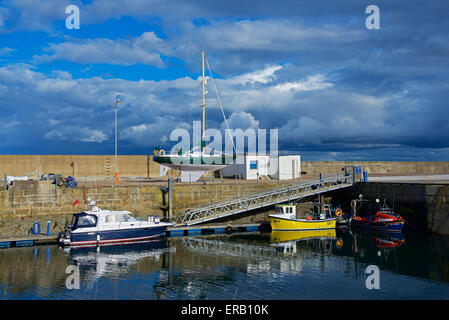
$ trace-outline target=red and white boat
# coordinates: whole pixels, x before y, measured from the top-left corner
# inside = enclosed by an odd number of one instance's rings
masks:
[[[402,229],[405,221],[401,216],[393,212],[387,205],[385,200],[382,208],[381,206],[373,216],[371,213],[371,202],[367,200],[362,200],[362,196],[360,199],[352,200],[351,205],[353,212],[352,218],[350,223],[351,227],[366,228],[366,229],[382,231],[389,231],[400,232]],[[376,199],[376,203],[379,204],[379,199]]]

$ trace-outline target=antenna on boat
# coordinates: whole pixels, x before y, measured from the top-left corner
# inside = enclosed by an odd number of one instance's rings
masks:
[[[203,49],[202,52],[202,134],[201,145],[201,149],[202,153],[204,151],[205,139],[205,54]]]

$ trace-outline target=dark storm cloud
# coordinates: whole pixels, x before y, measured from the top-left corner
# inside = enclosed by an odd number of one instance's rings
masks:
[[[111,143],[113,129],[108,98],[118,90],[126,91],[130,97],[121,115],[121,139],[128,143],[127,150],[141,151],[157,142],[165,141],[173,127],[189,128],[200,103],[198,80],[191,78],[180,78],[173,81],[150,81],[134,82],[123,79],[72,79],[70,74],[58,73],[52,78],[32,69],[59,61],[68,61],[82,65],[99,63],[124,65],[137,64],[166,67],[162,56],[179,59],[190,72],[198,73],[200,49],[205,48],[214,71],[220,78],[217,82],[229,118],[234,125],[265,128],[279,128],[281,152],[304,152],[311,157],[338,158],[354,157],[404,159],[441,159],[447,156],[449,129],[447,118],[449,107],[449,1],[443,1],[301,1],[152,1],[136,0],[120,1],[100,0],[87,4],[78,3],[85,24],[94,25],[129,15],[144,22],[155,17],[160,19],[162,35],[143,29],[139,36],[112,40],[97,34],[83,40],[66,38],[46,45],[44,51],[35,52],[32,66],[7,66],[1,69],[2,114],[0,124],[9,125],[12,131],[27,120],[34,135],[53,141],[96,143]],[[66,19],[48,1],[46,6],[36,6],[34,1],[9,0],[0,9],[0,32],[6,33],[18,30],[52,30],[55,21]],[[380,8],[380,30],[366,30],[365,25],[365,8],[372,3]],[[223,124],[209,82],[207,123],[218,128]],[[60,124],[74,119],[85,130],[76,136],[74,126],[61,131]],[[7,115],[5,105],[15,105],[13,113]],[[108,114],[107,122],[103,123],[101,114]]]

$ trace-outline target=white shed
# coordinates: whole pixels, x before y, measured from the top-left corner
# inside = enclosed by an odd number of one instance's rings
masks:
[[[237,155],[236,161],[221,170],[222,177],[237,177],[248,180],[255,180],[263,176],[267,176],[272,179],[281,180],[300,178],[300,155],[292,156],[287,156],[271,157],[267,155],[247,154]]]
[[[293,155],[289,156],[270,157],[270,175],[269,173],[270,178],[278,180],[284,180],[300,178],[301,168],[301,162],[300,155]]]

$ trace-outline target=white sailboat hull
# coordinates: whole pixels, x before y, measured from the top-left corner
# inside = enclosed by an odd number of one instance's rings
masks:
[[[224,165],[219,165],[213,164],[209,165],[203,164],[179,164],[165,163],[162,165],[170,168],[182,171],[205,171],[203,172],[212,171],[216,171],[221,169],[227,166],[226,164]]]

